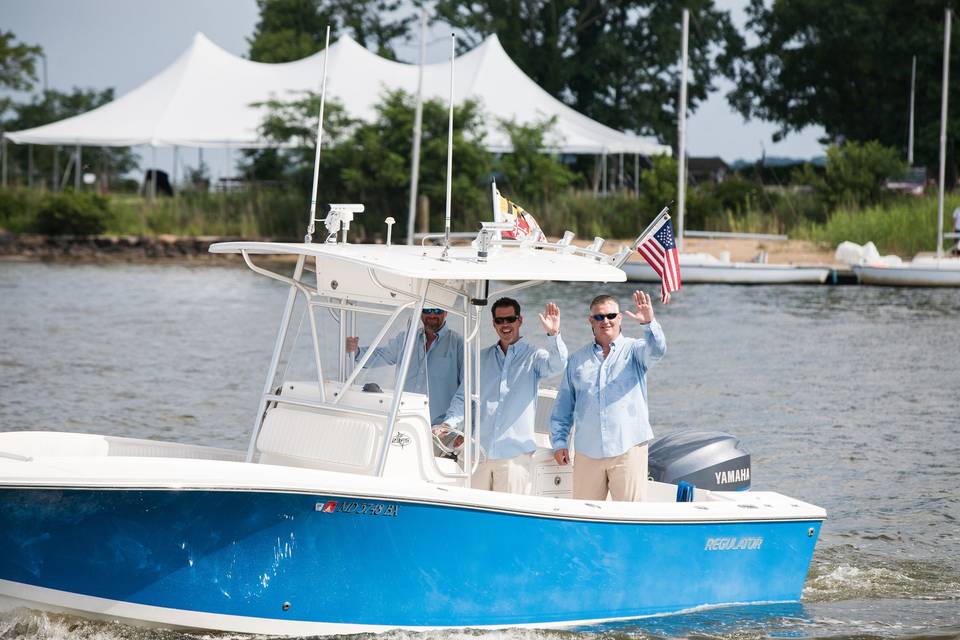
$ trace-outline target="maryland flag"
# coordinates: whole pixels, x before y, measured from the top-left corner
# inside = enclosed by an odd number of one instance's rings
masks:
[[[495,221],[513,224],[513,231],[501,231],[501,238],[519,240],[530,239],[535,242],[546,241],[546,237],[534,217],[522,208],[502,196],[493,181],[492,186],[493,212]]]

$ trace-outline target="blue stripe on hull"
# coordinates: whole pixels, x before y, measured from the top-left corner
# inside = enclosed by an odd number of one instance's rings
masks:
[[[289,620],[400,626],[453,626],[498,625],[628,617],[675,611],[705,604],[799,600],[813,552],[820,522],[640,524],[573,521],[442,506],[279,493],[149,490],[68,490],[0,489],[0,579],[126,602],[212,613]],[[314,510],[327,502],[336,502],[333,513]]]

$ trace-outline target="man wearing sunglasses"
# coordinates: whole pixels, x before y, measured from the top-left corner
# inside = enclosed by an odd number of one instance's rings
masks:
[[[556,303],[548,303],[539,317],[542,326],[548,337],[548,349],[537,348],[519,335],[523,320],[519,303],[511,298],[501,298],[492,305],[493,327],[498,337],[498,342],[482,351],[480,357],[479,407],[478,411],[479,441],[486,455],[472,477],[471,486],[479,489],[520,493],[530,493],[532,454],[536,449],[534,437],[537,400],[540,380],[561,373],[566,363],[567,349],[560,335],[560,313]],[[462,384],[452,401],[440,431],[447,427],[458,427],[463,423],[464,397]]]
[[[645,499],[647,483],[647,446],[653,435],[648,418],[646,373],[665,354],[666,344],[662,329],[655,319],[650,295],[636,290],[633,297],[637,310],[624,312],[639,323],[643,335],[636,339],[621,335],[622,316],[617,300],[610,295],[599,295],[591,302],[589,320],[595,341],[572,354],[562,380],[551,418],[551,441],[558,464],[564,465],[570,462],[568,443],[571,428],[575,426],[576,459],[573,491],[575,499],[604,500],[609,492],[613,500],[636,501]]]
[[[422,330],[417,332],[417,343],[411,358],[403,390],[428,395],[431,424],[436,424],[442,420],[454,394],[462,381],[463,369],[463,337],[445,325],[447,313],[441,308],[423,308],[421,315]],[[377,347],[366,366],[373,367],[398,364],[403,356],[406,334],[402,331],[381,347]],[[346,342],[346,351],[355,354],[356,360],[362,358],[366,348],[359,348],[359,337],[347,337]]]

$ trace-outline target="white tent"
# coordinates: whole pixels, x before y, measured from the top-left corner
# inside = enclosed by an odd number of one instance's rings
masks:
[[[17,144],[124,146],[133,145],[252,148],[272,146],[257,133],[266,109],[252,105],[272,99],[290,100],[307,91],[319,92],[325,51],[294,62],[275,64],[256,63],[226,52],[198,32],[189,48],[164,70],[120,98],[87,113],[36,128],[3,134]],[[497,125],[500,118],[526,124],[557,116],[552,145],[559,152],[590,154],[638,153],[644,155],[670,153],[670,148],[637,136],[612,129],[577,112],[550,96],[512,62],[495,36],[490,36],[478,47],[456,59],[455,102],[471,97],[481,102],[488,120],[486,146],[492,152],[510,151],[509,140]],[[342,103],[352,117],[371,119],[376,105],[387,90],[401,89],[411,94],[416,92],[418,67],[381,58],[345,36],[331,46],[328,73],[328,97]],[[449,63],[425,65],[423,87],[425,97],[446,101],[449,95]]]

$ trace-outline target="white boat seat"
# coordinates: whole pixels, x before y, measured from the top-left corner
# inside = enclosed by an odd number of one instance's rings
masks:
[[[277,406],[268,411],[257,440],[261,463],[314,468],[355,473],[371,473],[375,470],[377,449],[385,427],[385,419],[339,413],[321,409],[286,406]]]

